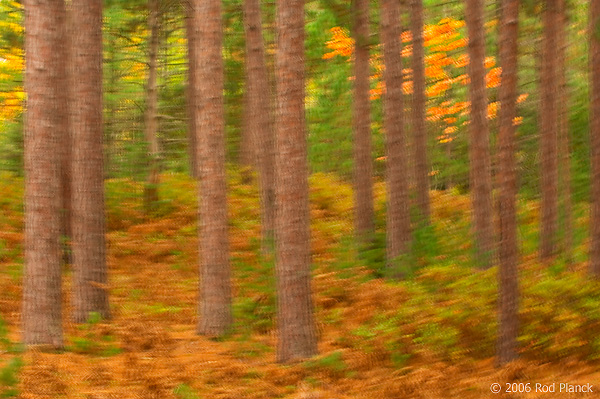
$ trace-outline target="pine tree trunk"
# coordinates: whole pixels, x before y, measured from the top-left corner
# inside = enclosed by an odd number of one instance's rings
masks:
[[[149,65],[146,92],[145,131],[145,137],[149,147],[148,152],[150,165],[148,179],[146,184],[144,201],[146,210],[150,210],[158,200],[159,168],[158,116],[158,100],[157,71],[160,22],[160,17],[159,0],[149,0],[149,21],[148,21],[150,32],[149,55]]]
[[[558,23],[557,27],[560,31],[557,35],[558,45],[557,49],[559,53],[558,60],[559,64],[558,69],[559,77],[558,126],[559,131],[560,161],[561,199],[563,211],[563,222],[564,240],[563,245],[565,261],[571,265],[573,261],[573,224],[571,186],[571,166],[570,162],[571,156],[569,134],[569,108],[568,104],[569,96],[566,78],[566,62],[567,42],[566,38],[568,25],[565,0],[558,0],[559,4],[559,10]]]
[[[73,0],[73,58],[74,62],[73,71],[77,79],[73,79],[73,100],[71,106],[71,113],[73,132],[73,203],[73,309],[73,321],[78,322],[86,322],[91,312],[96,312],[106,319],[110,316],[107,284],[108,276],[106,257],[103,171],[102,86],[102,0]]]
[[[518,318],[518,275],[517,270],[518,258],[516,199],[517,192],[515,154],[515,128],[513,120],[516,116],[517,84],[518,22],[519,0],[503,0],[503,8],[500,28],[500,41],[499,45],[500,63],[502,70],[502,79],[499,91],[500,104],[499,123],[498,152],[499,170],[497,181],[499,191],[498,198],[499,228],[499,272],[498,276],[499,290],[499,327],[497,354],[499,366],[514,360],[517,356]]]
[[[389,270],[394,276],[400,277],[399,270],[393,270],[394,266],[393,260],[407,251],[410,238],[410,216],[407,175],[406,144],[404,130],[401,47],[400,36],[401,32],[399,3],[395,0],[381,0],[381,30],[384,49],[384,61],[385,65],[384,76],[386,90],[384,98],[384,105],[385,115],[384,123],[386,134],[386,151],[387,155],[386,166],[387,201],[387,261]]]
[[[244,15],[246,42],[246,110],[245,114],[246,122],[245,126],[254,144],[256,163],[258,167],[261,204],[262,247],[263,252],[267,250],[273,238],[274,222],[274,137],[273,116],[271,106],[271,90],[266,63],[261,20],[260,0],[244,0]]]
[[[198,333],[210,336],[219,336],[225,334],[232,323],[231,304],[231,294],[225,164],[225,132],[223,91],[224,85],[224,71],[222,55],[222,18],[220,1],[212,0],[194,0],[196,30],[198,43],[196,79],[197,89],[197,102],[195,112],[198,135],[197,140],[198,145],[200,214],[199,230],[201,262],[201,276]]]
[[[466,8],[465,12],[469,38],[468,50],[470,61],[469,65],[471,109],[470,138],[470,176],[473,210],[476,254],[478,264],[485,269],[493,264],[493,249],[492,202],[489,139],[489,128],[487,118],[487,101],[484,60],[485,56],[484,15],[483,0],[466,0]]]
[[[276,59],[277,83],[276,186],[276,261],[278,304],[278,332],[277,361],[282,362],[290,362],[309,357],[317,353],[317,345],[311,294],[311,274],[308,187],[307,142],[305,118],[304,9],[304,0],[278,0],[277,5],[277,23],[278,35]]]
[[[412,126],[414,133],[414,148],[415,172],[417,196],[417,203],[420,210],[420,221],[421,225],[429,225],[430,213],[429,183],[427,153],[427,142],[425,108],[426,101],[425,94],[425,78],[424,55],[423,28],[423,7],[422,0],[412,0],[411,11],[411,26],[413,51],[412,55],[413,85],[412,118]]]
[[[196,63],[197,53],[197,39],[193,28],[197,25],[193,19],[195,14],[193,9],[193,5],[191,1],[187,1],[186,6],[187,14],[185,18],[188,56],[188,80],[186,90],[188,125],[188,152],[190,173],[193,178],[198,178],[197,148],[197,130],[195,112],[197,98],[193,88],[197,87],[195,79],[196,71],[197,67]]]
[[[72,221],[72,152],[71,145],[62,145],[60,149],[61,151],[61,186],[62,190],[61,229],[62,256],[64,264],[72,264],[71,251],[71,241],[73,236]],[[61,47],[64,76],[64,80],[62,84],[63,89],[57,94],[62,97],[59,101],[68,105],[65,106],[61,117],[59,130],[62,134],[61,142],[66,143],[71,143],[71,138],[70,113],[68,104],[72,84],[70,79],[72,79],[71,29],[72,25],[72,11],[65,7],[64,18],[64,41]]]
[[[27,96],[25,127],[25,262],[23,282],[23,305],[22,316],[23,342],[27,345],[41,345],[60,349],[63,345],[61,286],[61,263],[60,244],[61,222],[61,156],[62,124],[61,117],[67,113],[66,96],[61,94],[66,74],[64,55],[60,48],[64,45],[65,10],[63,0],[26,0],[24,4],[25,12],[25,51],[26,55],[25,78],[25,89]]]
[[[591,162],[592,167],[591,218],[590,222],[591,234],[590,271],[593,277],[600,278],[600,37],[598,33],[600,30],[600,0],[591,0],[590,5],[590,56],[591,78],[590,120]]]
[[[544,31],[544,39],[542,55],[541,78],[541,116],[540,121],[541,139],[541,226],[540,255],[541,259],[547,261],[556,254],[556,249],[558,194],[558,156],[557,152],[558,140],[558,121],[557,102],[558,88],[557,59],[556,54],[558,43],[558,0],[546,0],[546,6],[543,13]]]
[[[370,75],[369,58],[369,21],[368,17],[369,7],[369,0],[353,0],[354,21],[353,34],[355,40],[354,89],[354,112],[353,119],[354,141],[354,213],[356,234],[360,242],[365,243],[371,241],[374,231],[373,186],[372,177],[373,173],[372,158],[370,120],[370,86],[369,79]]]

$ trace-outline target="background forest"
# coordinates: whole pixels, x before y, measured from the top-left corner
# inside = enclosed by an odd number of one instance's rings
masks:
[[[61,230],[62,325],[64,340],[58,351],[32,348],[26,320],[26,188],[25,2],[0,0],[0,397],[45,398],[327,398],[568,397],[568,392],[536,393],[535,383],[595,384],[600,379],[600,290],[593,255],[595,230],[592,162],[594,136],[590,135],[592,61],[590,43],[600,42],[600,23],[590,23],[591,0],[346,1],[340,0],[288,1],[304,10],[305,121],[310,237],[306,237],[311,304],[305,323],[319,349],[282,348],[287,320],[281,304],[287,238],[279,240],[284,223],[264,210],[270,205],[291,213],[265,188],[269,181],[286,182],[284,172],[265,172],[270,164],[285,165],[285,160],[268,161],[267,140],[255,133],[269,123],[282,149],[282,79],[277,30],[287,27],[274,1],[261,1],[254,15],[248,1],[104,0],[102,7],[102,142],[107,281],[96,283],[107,295],[105,306],[79,313],[78,276],[76,236]],[[199,318],[211,277],[204,268],[210,242],[198,217],[208,220],[202,195],[217,186],[202,186],[202,161],[210,156],[203,133],[207,122],[194,113],[211,103],[194,88],[216,77],[212,67],[190,74],[208,42],[193,29],[197,3],[222,5],[212,22],[222,21],[223,108],[227,244],[214,252],[228,258],[231,269],[231,321],[225,328]],[[502,92],[509,51],[502,47],[504,8],[518,14],[518,57],[513,92]],[[66,3],[66,25],[77,24],[79,0]],[[248,55],[264,46],[264,75],[248,75],[261,68]],[[478,36],[484,52],[479,73],[471,64]],[[76,65],[64,88],[86,80]],[[414,36],[419,4],[424,12],[420,38]],[[54,147],[67,153],[74,143],[66,139]],[[514,114],[502,113],[500,105],[512,101]],[[508,210],[514,201],[514,244]],[[64,48],[76,48],[81,39],[75,34]],[[488,154],[487,162],[472,154],[473,147]],[[500,396],[489,391],[493,383],[501,384]],[[258,80],[267,90],[257,97]],[[270,122],[255,117],[273,113]],[[392,130],[402,141],[388,140]]]

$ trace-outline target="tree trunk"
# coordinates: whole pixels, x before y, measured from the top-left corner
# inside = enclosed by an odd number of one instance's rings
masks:
[[[73,58],[74,62],[73,71],[77,79],[72,79],[73,91],[73,101],[71,105],[71,113],[73,132],[73,171],[72,175],[73,195],[73,279],[73,321],[78,322],[86,322],[91,312],[97,312],[104,318],[108,318],[110,314],[107,283],[108,277],[106,258],[105,224],[104,203],[102,105],[102,0],[73,0]]]
[[[186,5],[187,14],[185,18],[188,56],[188,83],[186,88],[186,92],[188,120],[188,152],[190,172],[192,177],[198,178],[197,147],[197,130],[195,112],[197,98],[194,94],[194,89],[196,86],[195,76],[197,67],[196,62],[197,54],[197,39],[195,35],[194,27],[196,23],[193,19],[195,15],[192,2],[187,0]]]
[[[63,52],[65,13],[63,0],[25,0],[25,51],[26,55],[25,78],[25,90],[27,94],[25,129],[25,262],[23,282],[23,305],[22,316],[23,342],[27,345],[41,345],[57,348],[63,347],[61,292],[61,264],[60,243],[61,221],[60,213],[61,205],[61,146],[65,145],[60,129],[62,125],[61,117],[67,113],[66,96],[62,95],[66,72]]]
[[[570,265],[573,261],[573,217],[572,212],[570,156],[571,156],[569,134],[569,109],[568,102],[569,96],[566,78],[566,62],[567,42],[566,38],[568,25],[565,0],[558,0],[559,11],[557,27],[560,31],[557,35],[558,45],[557,49],[559,53],[558,60],[559,64],[558,68],[559,78],[558,126],[559,132],[560,160],[561,199],[563,211],[563,222],[564,240],[563,245],[565,261]]]
[[[265,252],[271,244],[273,238],[274,222],[274,138],[271,102],[271,91],[266,64],[261,19],[260,0],[244,0],[244,16],[246,40],[246,110],[245,114],[246,122],[245,127],[254,143],[256,162],[258,166],[261,206],[262,247]]]
[[[466,8],[465,12],[469,38],[468,50],[470,61],[469,65],[471,109],[470,138],[470,175],[474,223],[476,255],[478,264],[485,269],[493,264],[493,249],[492,202],[489,139],[489,128],[487,118],[487,102],[484,61],[485,57],[484,16],[483,0],[466,0]]]
[[[503,0],[503,7],[500,31],[500,40],[499,47],[502,78],[499,94],[500,102],[498,147],[499,172],[497,179],[499,193],[498,198],[499,228],[499,272],[498,276],[499,290],[499,327],[497,352],[498,364],[502,365],[517,358],[518,316],[518,275],[517,270],[518,258],[516,199],[517,190],[516,181],[515,146],[515,126],[513,121],[516,116],[517,84],[518,24],[519,0]]]
[[[544,29],[544,39],[542,55],[541,78],[541,113],[540,121],[541,139],[541,225],[540,256],[542,260],[547,261],[556,254],[557,215],[558,201],[558,157],[557,153],[558,137],[558,123],[557,102],[558,88],[557,59],[556,54],[558,43],[558,27],[559,19],[558,0],[546,0],[546,6],[543,13]]]
[[[374,222],[372,168],[372,158],[370,120],[370,86],[369,79],[370,75],[369,58],[369,21],[368,17],[369,7],[369,0],[353,0],[354,21],[353,34],[355,40],[354,87],[354,113],[353,120],[354,142],[354,213],[356,234],[360,242],[366,243],[370,241],[374,232]]]
[[[591,72],[590,127],[591,149],[592,179],[591,218],[590,222],[591,230],[590,273],[596,278],[600,278],[600,38],[598,34],[600,22],[600,0],[591,0],[590,5],[590,62]]]
[[[199,233],[200,237],[201,271],[200,297],[198,333],[210,336],[222,336],[232,324],[228,230],[225,164],[225,132],[223,91],[224,87],[224,71],[222,55],[222,24],[221,3],[217,0],[194,0],[194,17],[196,37],[198,41],[196,80],[197,88],[195,93],[197,100],[195,112],[198,135],[197,140],[198,145],[200,213]]]
[[[149,25],[150,33],[148,78],[146,92],[145,133],[145,137],[149,147],[148,151],[150,167],[144,196],[146,210],[150,210],[158,200],[159,166],[158,117],[157,119],[158,109],[157,65],[159,41],[160,17],[159,0],[149,0]]]
[[[422,0],[412,0],[411,15],[411,25],[413,53],[412,53],[413,87],[412,116],[412,126],[414,133],[414,146],[415,172],[417,196],[417,202],[420,213],[420,221],[421,225],[429,225],[430,213],[429,182],[427,155],[427,141],[425,107],[426,103],[425,92],[424,42],[423,35],[423,7]]]
[[[60,149],[61,151],[61,180],[62,195],[61,218],[61,230],[62,256],[64,264],[72,264],[71,249],[71,241],[73,236],[72,221],[72,150],[71,145],[62,145]],[[71,31],[73,19],[71,10],[65,7],[63,32],[64,38],[63,45],[61,46],[63,66],[60,67],[64,70],[62,89],[57,95],[64,98],[59,99],[65,106],[61,117],[59,131],[63,133],[60,141],[64,143],[71,143],[71,138],[70,113],[68,104],[72,83],[72,76]]]
[[[278,335],[277,358],[278,362],[289,362],[309,357],[317,353],[317,345],[311,295],[311,277],[308,182],[307,147],[305,119],[304,8],[304,0],[278,0],[277,5],[277,21],[278,35],[276,59],[277,82],[276,187],[276,261],[278,304]]]
[[[410,215],[408,190],[406,152],[403,111],[402,68],[400,33],[401,35],[399,4],[396,0],[381,0],[381,31],[384,48],[384,61],[385,65],[384,76],[386,90],[384,100],[387,160],[386,162],[387,206],[387,260],[388,268],[393,275],[400,276],[399,270],[393,270],[394,266],[393,260],[407,251],[410,235]]]

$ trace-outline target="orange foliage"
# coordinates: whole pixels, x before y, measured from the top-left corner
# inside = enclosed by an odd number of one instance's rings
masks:
[[[467,38],[462,36],[460,29],[464,27],[465,22],[446,17],[436,24],[424,26],[423,35],[424,45],[426,49],[425,64],[425,76],[427,81],[426,94],[429,99],[426,119],[431,122],[444,122],[443,134],[437,138],[442,143],[452,142],[454,134],[459,131],[458,126],[466,126],[469,122],[460,118],[468,116],[471,104],[467,101],[458,101],[454,97],[450,97],[449,92],[455,84],[468,85],[470,81],[467,71],[460,71],[469,65],[469,56],[464,50],[468,42]],[[324,60],[338,55],[351,59],[354,48],[354,42],[346,30],[338,27],[331,29],[332,39],[325,44],[331,51],[323,56]],[[374,85],[370,92],[371,101],[379,98],[385,91],[385,83],[381,80],[384,67],[380,51],[376,51],[371,60],[371,65],[375,72],[371,77]],[[492,57],[486,57],[485,66],[488,70],[486,77],[486,88],[495,88],[499,86],[501,81],[501,68],[496,66],[496,59]],[[404,31],[401,35],[401,40],[404,45],[402,49],[402,57],[407,58],[412,56],[412,35],[410,31]],[[410,95],[413,91],[412,69],[404,67],[403,72],[404,77],[403,92]],[[499,102],[493,102],[488,105],[488,118],[492,119],[498,115]],[[521,103],[527,98],[527,94],[521,94],[516,102]],[[520,124],[522,119],[515,118],[515,125]],[[451,65],[453,69],[446,68]]]

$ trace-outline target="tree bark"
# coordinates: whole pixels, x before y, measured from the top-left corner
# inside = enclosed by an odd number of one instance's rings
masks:
[[[264,252],[268,249],[273,238],[274,224],[274,130],[273,123],[271,87],[269,82],[266,64],[261,18],[260,0],[244,0],[244,15],[246,42],[246,110],[245,114],[246,122],[245,127],[254,143],[256,162],[258,167],[261,207],[262,247]]]
[[[67,113],[66,96],[62,95],[66,71],[63,56],[65,12],[63,0],[25,0],[25,51],[26,55],[25,78],[25,90],[27,94],[27,102],[25,124],[25,264],[23,282],[23,305],[22,316],[23,342],[27,345],[41,345],[60,349],[63,344],[61,293],[61,264],[60,243],[61,221],[61,155],[60,146],[66,144],[59,141],[63,139],[60,129],[62,125],[61,117]]]
[[[360,242],[365,243],[371,241],[374,230],[374,216],[372,170],[372,158],[370,120],[370,87],[369,54],[370,44],[368,11],[369,13],[369,0],[353,0],[354,23],[353,34],[355,40],[354,87],[354,111],[353,120],[354,142],[354,214],[356,235]]]
[[[465,12],[469,38],[468,50],[470,61],[469,65],[471,109],[470,138],[469,154],[470,158],[470,175],[477,262],[481,267],[487,268],[493,265],[493,249],[492,204],[489,138],[489,128],[487,118],[487,100],[484,61],[485,57],[484,16],[483,0],[466,0],[466,8]]]
[[[557,152],[558,140],[558,121],[557,102],[558,88],[557,59],[556,54],[558,43],[558,35],[557,24],[559,23],[558,0],[546,0],[546,6],[543,13],[544,37],[541,72],[541,116],[540,120],[541,140],[541,207],[540,258],[545,261],[550,260],[556,253],[557,216],[558,204],[558,156]]]
[[[410,216],[407,175],[406,144],[404,129],[402,78],[400,13],[399,4],[396,0],[381,0],[381,28],[385,66],[384,77],[386,89],[384,99],[384,124],[386,132],[386,151],[387,155],[386,166],[387,200],[387,258],[388,270],[396,276],[400,276],[398,270],[394,270],[394,259],[407,251],[410,235]]]
[[[198,43],[196,79],[197,88],[196,92],[197,100],[195,114],[198,134],[197,138],[200,185],[199,191],[201,275],[200,292],[201,301],[199,306],[200,318],[198,325],[198,333],[210,336],[219,336],[225,334],[232,323],[231,304],[231,292],[226,192],[224,98],[224,71],[222,55],[222,23],[221,4],[219,0],[194,0],[194,18]]]
[[[278,304],[278,332],[277,361],[282,362],[290,362],[309,357],[317,353],[317,344],[311,295],[311,277],[308,182],[307,146],[305,119],[304,6],[303,0],[278,0],[277,5],[277,26],[278,34],[276,60],[277,82],[276,187],[276,261]]]
[[[415,172],[417,196],[417,202],[420,213],[420,221],[421,225],[429,225],[430,219],[429,178],[428,172],[426,120],[426,112],[424,52],[423,25],[423,7],[422,0],[412,0],[411,9],[411,25],[413,53],[412,53],[413,87],[412,116],[412,126],[414,133],[414,148]]]
[[[188,80],[186,90],[188,121],[188,152],[190,172],[192,177],[197,178],[198,174],[197,149],[197,130],[195,114],[196,103],[197,99],[194,93],[194,89],[196,85],[195,77],[197,68],[196,62],[197,54],[197,40],[194,28],[197,24],[193,19],[195,15],[192,2],[186,0],[187,13],[185,18],[188,56]]]
[[[502,365],[514,360],[517,356],[518,318],[518,274],[517,270],[518,260],[516,199],[517,192],[515,155],[515,126],[513,121],[516,116],[517,86],[518,24],[519,0],[503,0],[499,49],[502,78],[499,94],[500,102],[498,150],[499,171],[497,181],[499,191],[498,198],[499,230],[499,272],[498,276],[499,290],[499,328],[497,352],[497,363]]]
[[[150,165],[148,178],[145,190],[145,206],[147,210],[151,209],[158,200],[159,168],[159,158],[160,154],[158,138],[158,98],[157,75],[157,64],[159,41],[160,17],[159,0],[149,0],[149,21],[148,21],[150,32],[149,55],[149,65],[146,92],[145,131],[145,136],[149,146],[148,151]]]
[[[72,79],[73,91],[73,99],[71,107],[73,134],[72,146],[73,150],[73,169],[72,176],[73,196],[72,201],[73,223],[73,312],[72,317],[75,322],[86,322],[92,312],[97,312],[104,318],[108,318],[110,314],[108,292],[108,275],[106,259],[104,192],[103,176],[104,172],[102,114],[102,63],[103,59],[102,46],[102,0],[73,0],[73,73],[77,78]]]
[[[598,33],[600,30],[600,0],[591,0],[590,5],[590,57],[591,79],[590,120],[591,156],[592,171],[591,214],[590,226],[591,235],[590,272],[594,278],[600,278],[600,37]]]

